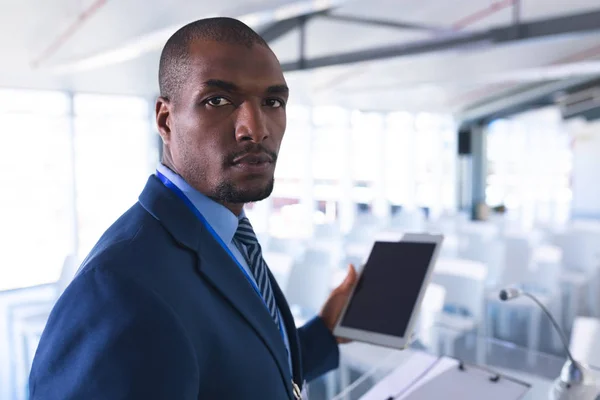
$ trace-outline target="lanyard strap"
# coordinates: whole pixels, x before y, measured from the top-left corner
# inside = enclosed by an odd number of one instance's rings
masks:
[[[263,304],[269,313],[270,315],[269,309],[259,289],[244,267],[240,264],[239,260],[235,257],[228,246],[223,241],[220,236],[216,233],[212,227],[202,214],[182,191],[171,181],[164,175],[158,171],[156,171],[156,175],[162,183],[182,200],[186,205],[197,217],[223,249],[232,259],[243,274],[248,282],[252,287],[261,300]],[[279,332],[285,344],[282,322],[281,316],[279,319]]]

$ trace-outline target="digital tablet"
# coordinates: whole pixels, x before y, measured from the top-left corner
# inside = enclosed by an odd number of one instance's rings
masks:
[[[405,348],[410,342],[413,326],[417,318],[421,303],[432,274],[443,240],[443,235],[415,234],[405,234],[400,241],[392,242],[376,241],[366,263],[359,275],[357,283],[334,329],[334,336],[400,349]]]

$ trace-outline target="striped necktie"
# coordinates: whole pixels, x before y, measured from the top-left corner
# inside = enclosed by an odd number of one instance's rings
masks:
[[[248,218],[244,217],[239,220],[238,228],[233,238],[243,245],[246,258],[249,267],[253,275],[260,292],[275,324],[279,327],[279,316],[275,299],[267,271],[267,266],[263,258],[260,245]]]

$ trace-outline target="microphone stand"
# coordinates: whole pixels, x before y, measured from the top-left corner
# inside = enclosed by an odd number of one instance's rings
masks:
[[[588,366],[575,360],[569,349],[569,343],[563,331],[545,305],[541,302],[533,295],[527,292],[513,288],[501,290],[499,298],[503,301],[507,301],[520,296],[526,296],[535,302],[543,311],[549,319],[560,338],[562,342],[568,358],[560,373],[559,377],[555,380],[550,392],[550,400],[600,400],[599,390],[594,376]]]

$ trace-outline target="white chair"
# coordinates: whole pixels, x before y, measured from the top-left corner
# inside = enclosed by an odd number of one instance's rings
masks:
[[[563,262],[567,268],[579,271],[588,271],[591,269],[597,269],[600,264],[600,231],[587,225],[575,224],[563,232],[556,235],[555,241],[558,246],[562,248],[563,252]]]
[[[427,227],[427,231],[431,233],[441,233],[447,235],[452,234],[456,234],[458,230],[458,226],[466,220],[463,215],[455,215],[445,212],[437,218],[428,222]]]
[[[332,274],[334,269],[331,256],[327,251],[312,248],[308,248],[302,257],[294,261],[288,281],[284,291],[288,302],[294,310],[300,310],[300,315],[297,317],[304,318],[318,312],[327,298],[331,290],[331,286]]]
[[[425,231],[426,225],[426,216],[421,208],[407,209],[403,208],[391,217],[389,225],[389,229],[396,231],[403,231],[413,233],[419,233]]]
[[[458,228],[459,246],[459,258],[467,260],[471,260],[480,262],[486,265],[487,269],[486,282],[486,286],[494,286],[501,277],[504,265],[504,242],[498,239],[498,228],[491,223],[478,221],[479,222],[470,221],[461,223]]]
[[[498,284],[501,286],[518,282],[522,282],[532,261],[533,249],[532,239],[528,235],[518,234],[508,234],[502,238],[504,244],[503,265]]]
[[[447,258],[458,258],[461,251],[461,244],[460,240],[458,236],[454,234],[444,234],[444,238],[441,249],[440,253],[440,257]]]
[[[271,236],[268,240],[268,247],[263,247],[264,251],[269,251],[279,253],[287,254],[295,259],[301,256],[305,249],[305,246],[302,240],[298,239],[290,238],[282,238]]]
[[[356,216],[353,226],[350,231],[345,235],[344,240],[345,244],[354,243],[372,243],[376,234],[384,228],[384,222],[371,214],[360,214]]]
[[[315,224],[313,227],[313,238],[317,240],[324,240],[330,239],[338,240],[341,236],[341,231],[337,223],[326,223],[324,224]]]
[[[434,349],[437,354],[439,341],[434,329],[436,323],[443,311],[446,295],[446,290],[443,286],[434,283],[430,283],[427,288],[422,302],[417,322],[414,331],[420,343],[429,348]]]
[[[573,356],[576,360],[587,364],[596,367],[600,366],[600,319],[588,317],[577,317],[574,322],[570,342],[570,350]]]
[[[275,279],[280,288],[286,288],[291,271],[294,260],[292,256],[288,254],[268,251],[263,252],[263,257]]]
[[[533,252],[531,264],[525,281],[528,286],[541,288],[546,293],[550,300],[549,308],[558,318],[560,325],[564,311],[563,296],[560,287],[560,281],[562,265],[562,251],[558,246],[543,245],[535,248]],[[563,347],[559,334],[552,330],[552,347],[555,352],[562,352]]]
[[[332,223],[328,223],[326,224],[318,224],[314,226],[313,235],[309,242],[309,246],[314,249],[320,249],[329,252],[332,264],[342,266],[346,263],[343,238],[338,224]]]
[[[590,316],[589,298],[589,294],[593,289],[597,276],[587,274],[583,272],[566,269],[563,264],[559,280],[560,290],[563,295],[562,304],[563,304],[562,325],[565,329],[566,333],[569,334],[575,320],[577,316]]]
[[[561,250],[553,246],[542,246],[532,247],[536,241],[526,236],[512,236],[507,239],[507,261],[503,278],[498,287],[488,293],[486,300],[486,331],[492,336],[524,346],[537,351],[542,351],[542,328],[550,323],[545,319],[541,309],[527,298],[520,298],[507,302],[502,302],[498,297],[498,289],[505,287],[518,287],[533,293],[554,315],[562,315],[562,300],[559,288],[559,276],[561,257]],[[557,333],[550,333],[551,345],[554,351],[559,351],[561,347],[560,340]]]
[[[557,290],[558,288],[562,265],[562,251],[558,246],[546,245],[541,245],[533,249],[532,256],[532,261],[527,271],[527,275],[524,280],[528,283],[535,283],[541,287],[551,290]]]
[[[432,276],[432,282],[445,288],[445,300],[444,311],[438,318],[439,331],[443,334],[442,340],[446,354],[450,355],[454,354],[454,342],[461,336],[478,328],[483,314],[485,283],[487,276],[487,268],[485,264],[476,261],[460,259],[439,259]]]
[[[9,360],[13,360],[13,364],[7,368],[11,372],[7,375],[3,372],[5,360],[1,359],[0,372],[0,398],[8,398],[19,400],[27,398],[27,382],[30,369],[38,342],[53,306],[75,275],[79,264],[76,256],[70,255],[65,258],[59,279],[56,283],[33,287],[0,292],[0,317],[2,321],[7,321],[5,331],[0,331],[0,354],[8,354]],[[8,397],[3,391],[3,386],[12,392]]]
[[[600,317],[600,299],[597,294],[600,289],[600,228],[597,222],[580,221],[574,223],[563,232],[557,234],[554,239],[556,244],[563,250],[563,264],[568,281],[577,281],[582,279],[588,282],[585,292],[569,292],[570,299],[569,304],[568,327],[577,315],[588,315]],[[575,308],[583,304],[585,308]],[[578,278],[577,275],[583,275],[583,278]],[[585,299],[580,298],[585,295]]]

